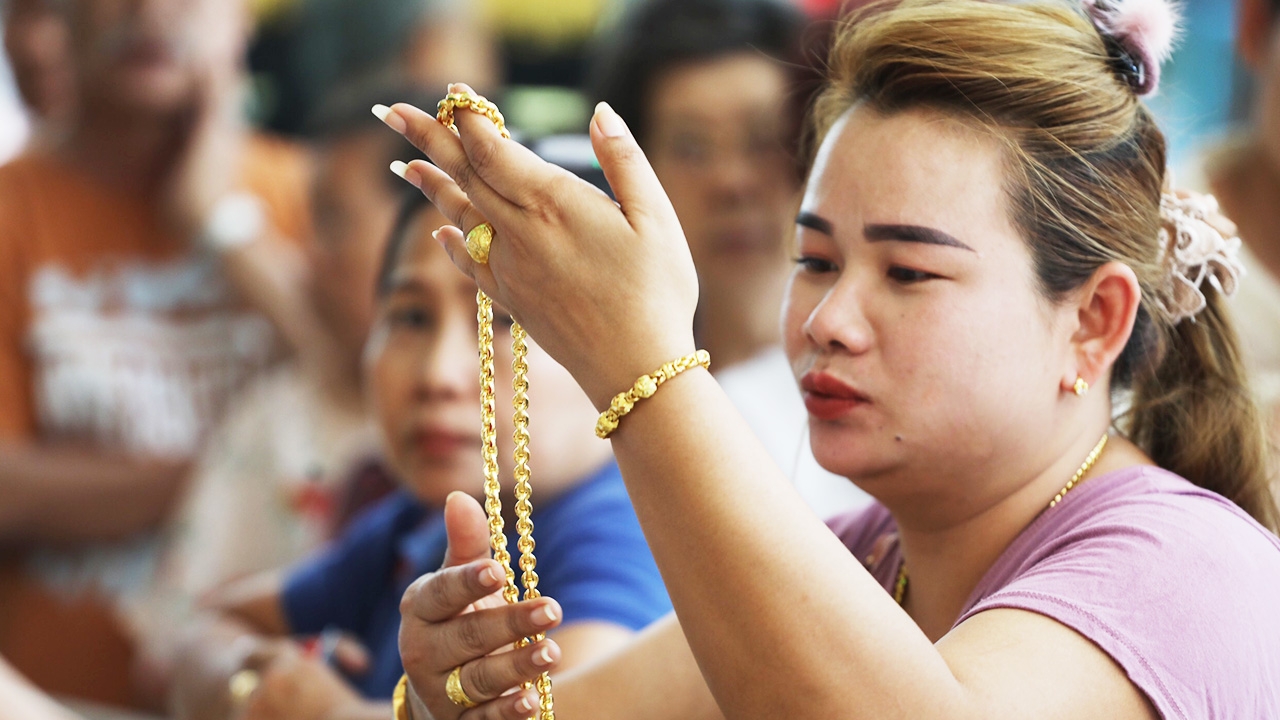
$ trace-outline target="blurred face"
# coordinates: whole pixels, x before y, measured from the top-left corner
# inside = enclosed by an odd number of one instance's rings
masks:
[[[51,0],[8,0],[4,13],[4,43],[17,85],[24,102],[41,118],[55,118],[65,113],[71,101],[72,93],[71,61],[69,55],[68,30],[65,17],[52,7]]]
[[[429,234],[438,226],[424,217],[415,223],[395,262],[390,291],[380,302],[375,326],[366,349],[366,371],[374,407],[392,463],[413,492],[427,503],[440,505],[451,491],[459,490],[478,496],[482,491],[482,476],[475,285],[452,265],[444,251]],[[609,452],[608,443],[594,437],[595,410],[566,371],[530,340],[528,357],[531,413],[531,451],[536,504],[539,490],[552,495],[603,463]],[[504,487],[510,484],[510,438],[512,434],[510,318],[495,308],[494,335],[500,464]]]
[[[785,347],[805,396],[815,457],[824,467],[851,478],[880,498],[948,497],[981,503],[985,490],[970,481],[973,475],[1027,479],[1029,467],[1042,467],[1059,394],[1061,358],[1070,352],[1069,309],[1055,307],[1037,293],[1028,247],[1013,226],[1006,205],[1001,147],[995,140],[943,115],[919,110],[884,116],[861,104],[847,113],[825,138],[805,195],[797,227],[798,260],[788,290],[784,317]]]
[[[352,352],[358,355],[372,327],[375,313],[375,301],[369,289],[374,287],[386,240],[392,230],[399,209],[399,197],[387,180],[382,160],[386,153],[388,137],[375,127],[373,132],[354,135],[332,142],[319,154],[312,196],[315,219],[316,242],[312,254],[313,299],[335,333]],[[432,208],[426,221],[433,229],[448,222]]]
[[[242,0],[72,0],[74,54],[84,94],[120,105],[172,112],[193,101],[204,88],[226,83],[236,74],[244,52],[248,27],[247,14]]]
[[[678,66],[658,78],[649,92],[646,152],[673,204],[686,235],[699,274],[701,294],[732,302],[732,298],[757,293],[762,278],[775,278],[785,266],[787,237],[797,185],[789,152],[784,144],[788,116],[784,109],[788,79],[781,64],[752,53],[740,53],[705,62],[696,62]]]

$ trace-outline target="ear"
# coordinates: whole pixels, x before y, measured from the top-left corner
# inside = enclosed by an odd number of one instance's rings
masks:
[[[1246,66],[1256,73],[1260,71],[1266,59],[1268,49],[1273,33],[1273,23],[1275,19],[1268,0],[1238,0],[1236,50]]]
[[[1077,378],[1082,378],[1091,385],[1105,384],[1111,369],[1130,338],[1141,301],[1141,290],[1134,271],[1124,263],[1110,262],[1100,267],[1077,295],[1076,308],[1078,327],[1071,339],[1073,362],[1066,368],[1062,380],[1062,390],[1070,392]]]

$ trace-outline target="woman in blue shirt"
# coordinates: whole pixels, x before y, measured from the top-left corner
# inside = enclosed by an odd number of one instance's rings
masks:
[[[403,487],[355,520],[324,552],[281,575],[248,578],[220,589],[209,602],[217,617],[197,632],[181,663],[175,692],[180,717],[300,718],[388,718],[388,700],[402,672],[397,642],[400,600],[410,582],[441,567],[447,545],[443,507],[451,492],[480,496],[482,474],[476,338],[475,283],[457,273],[431,232],[445,221],[418,193],[405,207],[390,242],[378,282],[379,314],[365,351],[366,376],[389,462]],[[669,611],[671,607],[606,441],[594,437],[595,410],[567,371],[530,341],[529,356],[534,514],[540,591],[555,598],[551,611],[565,623],[554,632],[566,662],[582,663],[623,645],[633,633]],[[495,308],[494,339],[499,409],[511,407],[510,316]],[[288,638],[318,635],[341,642],[314,642],[314,652]],[[510,483],[509,445],[500,442],[501,476]],[[512,437],[510,413],[499,412],[498,437]],[[507,520],[510,551],[517,558],[513,517]]]

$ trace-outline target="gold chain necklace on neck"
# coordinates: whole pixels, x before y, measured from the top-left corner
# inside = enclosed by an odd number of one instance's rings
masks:
[[[1049,503],[1046,510],[1053,508],[1062,501],[1065,495],[1077,485],[1092,467],[1106,446],[1109,438],[1109,434],[1104,434],[1091,451],[1072,477],[1062,488]],[[908,586],[908,576],[906,563],[904,559],[900,564],[894,586],[893,595],[895,601],[900,607],[904,603]]]
[[[477,309],[482,419],[482,449],[485,504],[493,556],[504,568],[506,578],[502,594],[507,603],[514,603],[520,600],[504,530],[497,459],[495,382],[493,339],[493,308],[491,299],[482,291],[477,291]],[[525,601],[540,597],[534,548],[529,460],[527,334],[520,324],[514,322],[511,327],[513,360],[514,486],[517,544]],[[511,139],[503,117],[493,102],[471,93],[451,93],[438,104],[437,120],[455,132],[454,111],[459,108],[478,113],[492,121],[504,138]],[[538,720],[555,720],[551,681],[548,673],[542,673],[535,682],[522,684],[524,688],[536,687],[539,698]],[[545,633],[519,640],[516,647],[524,647],[543,640]]]

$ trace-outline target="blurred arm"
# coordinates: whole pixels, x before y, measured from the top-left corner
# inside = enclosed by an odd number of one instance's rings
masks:
[[[163,520],[181,489],[187,468],[187,463],[156,459],[141,459],[113,453],[69,446],[44,446],[31,442],[0,443],[0,518],[0,542],[41,542],[70,543],[120,539],[156,526]]]

